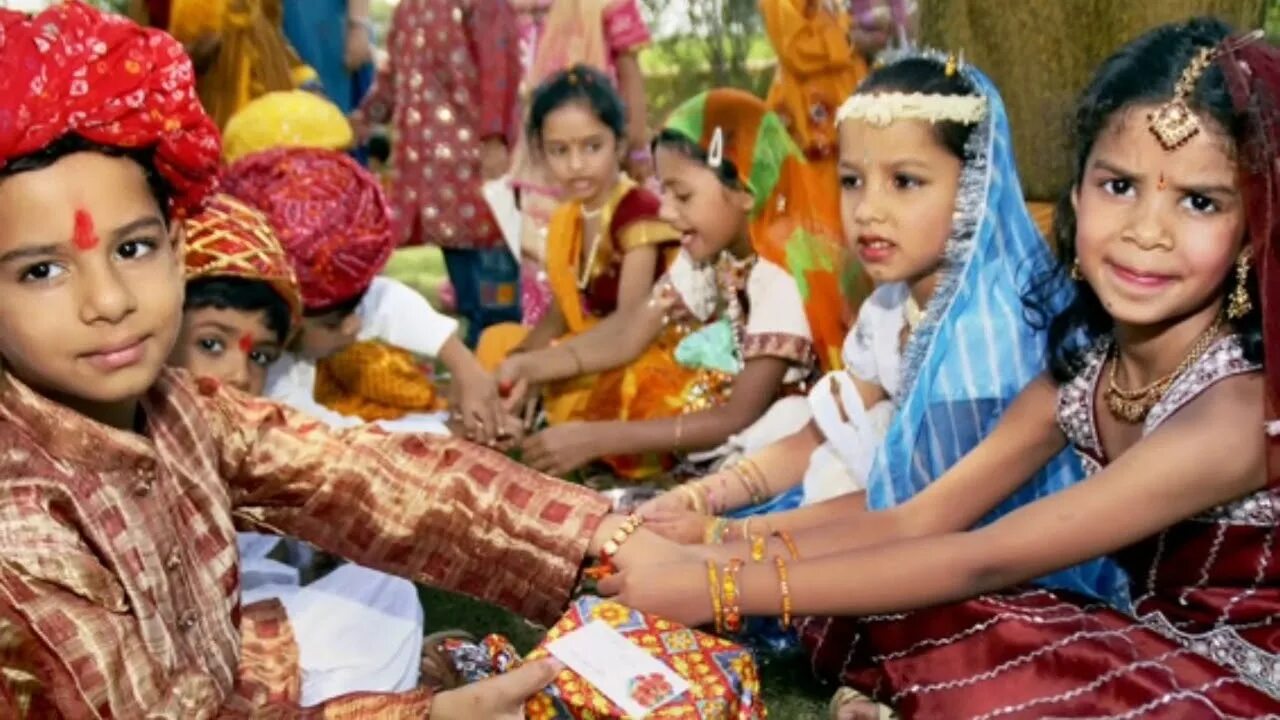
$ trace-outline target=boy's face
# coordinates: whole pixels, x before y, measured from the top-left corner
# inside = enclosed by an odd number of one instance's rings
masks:
[[[360,317],[354,312],[335,312],[320,315],[303,317],[295,347],[296,352],[303,357],[312,360],[324,359],[343,350],[356,342],[361,326]]]
[[[0,355],[9,371],[44,394],[86,413],[134,401],[155,382],[180,329],[184,284],[181,262],[180,222],[169,231],[140,166],[130,159],[83,152],[70,155],[43,169],[24,172],[0,180]]]
[[[183,326],[170,360],[171,364],[184,368],[199,377],[212,377],[225,384],[250,394],[259,395],[263,392],[268,367],[280,357],[281,347],[277,333],[268,326],[266,311],[260,310],[244,310],[208,307],[188,310],[184,315]]]

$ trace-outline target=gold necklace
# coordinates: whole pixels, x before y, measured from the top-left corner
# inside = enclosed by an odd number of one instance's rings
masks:
[[[1197,338],[1182,361],[1172,372],[1141,388],[1130,390],[1122,389],[1118,383],[1119,350],[1113,346],[1107,389],[1104,394],[1109,412],[1119,421],[1129,424],[1138,424],[1144,421],[1154,406],[1160,401],[1176,379],[1188,370],[1210,347],[1222,325],[1222,317],[1218,316],[1207,330]]]

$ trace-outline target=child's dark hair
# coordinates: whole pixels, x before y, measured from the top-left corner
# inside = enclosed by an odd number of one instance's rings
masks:
[[[679,132],[671,129],[662,129],[652,142],[652,149],[655,153],[659,147],[663,147],[690,158],[705,165],[715,173],[722,184],[733,190],[745,191],[746,189],[740,179],[736,165],[729,157],[724,157],[718,167],[712,167],[708,162],[708,154],[700,145]]]
[[[582,64],[578,64],[552,75],[536,88],[531,98],[527,128],[527,133],[537,147],[542,145],[542,131],[547,117],[554,111],[569,104],[578,103],[588,108],[601,123],[608,127],[617,139],[622,139],[626,131],[626,108],[608,76],[596,69]]]
[[[184,312],[208,308],[249,312],[262,311],[265,315],[267,328],[276,334],[277,342],[284,343],[291,330],[291,311],[284,298],[266,282],[244,278],[212,276],[197,278],[186,283]]]
[[[1057,203],[1052,233],[1060,261],[1028,292],[1027,305],[1036,321],[1047,325],[1050,369],[1055,380],[1066,382],[1081,372],[1087,351],[1113,328],[1113,319],[1088,283],[1076,282],[1076,298],[1061,312],[1054,313],[1053,295],[1069,281],[1069,270],[1076,262],[1076,216],[1072,201],[1073,189],[1081,184],[1087,161],[1098,137],[1121,112],[1136,105],[1157,105],[1171,98],[1181,74],[1202,49],[1219,45],[1232,31],[1224,22],[1209,18],[1198,18],[1159,27],[1141,36],[1104,61],[1080,97],[1071,127],[1075,148],[1072,183]],[[1205,132],[1223,135],[1236,147],[1245,130],[1245,117],[1235,111],[1222,69],[1215,62],[1201,75],[1186,102],[1203,119]],[[1260,362],[1262,357],[1260,303],[1255,301],[1253,310],[1232,323],[1243,339],[1245,357]],[[1252,297],[1257,298],[1256,273],[1251,270],[1246,285]],[[1223,295],[1229,291],[1236,279],[1233,271],[1224,280]]]
[[[857,88],[856,95],[871,95],[883,93],[917,93],[950,96],[974,95],[977,91],[958,71],[947,75],[946,66],[942,61],[923,57],[914,57],[887,64],[873,71]],[[941,121],[932,124],[935,139],[961,162],[966,160],[966,147],[975,125],[948,121]]]
[[[0,168],[0,180],[25,172],[45,169],[66,156],[81,152],[94,152],[113,157],[123,157],[133,160],[143,169],[150,190],[167,222],[170,211],[171,188],[155,167],[153,149],[132,149],[109,146],[89,141],[76,134],[69,134],[63,136],[39,151],[13,159]]]

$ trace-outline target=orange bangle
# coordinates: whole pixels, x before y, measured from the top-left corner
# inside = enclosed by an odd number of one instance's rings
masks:
[[[791,624],[792,604],[791,593],[789,583],[789,576],[785,560],[780,556],[774,556],[774,560],[779,579],[779,586],[781,594],[782,616],[781,614],[780,623],[783,630],[788,630]]]
[[[707,559],[708,582],[713,614],[714,627],[717,634],[722,634],[724,624],[722,600],[720,594],[720,589],[718,575],[715,562]]]
[[[772,534],[781,540],[788,551],[793,561],[798,561],[801,559],[797,548],[791,535],[786,531],[776,531]]]
[[[723,581],[724,630],[730,633],[738,633],[742,627],[742,617],[739,603],[737,579],[738,574],[743,566],[743,562],[735,558],[724,568]]]

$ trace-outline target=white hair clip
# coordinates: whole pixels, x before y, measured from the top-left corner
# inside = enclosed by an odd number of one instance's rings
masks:
[[[724,152],[724,136],[723,129],[717,125],[714,131],[707,152],[707,162],[709,166],[716,169],[720,168],[723,162]]]

